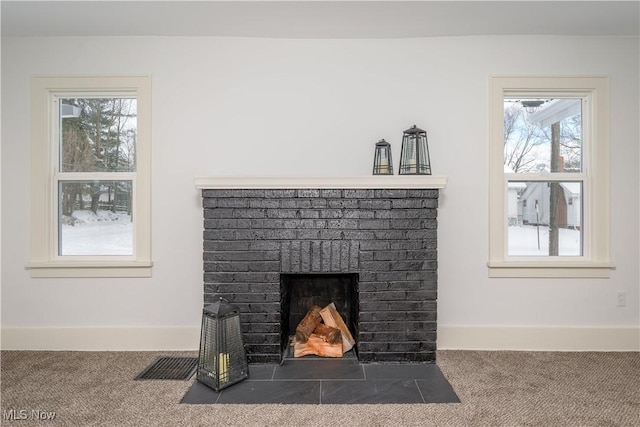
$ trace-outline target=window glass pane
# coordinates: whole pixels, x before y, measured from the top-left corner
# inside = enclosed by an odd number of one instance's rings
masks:
[[[582,202],[582,182],[526,182],[510,181],[507,186],[508,232],[508,256],[581,256],[583,251]]]
[[[504,163],[507,171],[516,173],[557,172],[582,172],[582,101],[578,98],[552,99],[543,98],[523,99],[504,98]]]
[[[133,255],[132,190],[132,180],[124,181],[60,181],[59,186],[59,255]]]
[[[73,99],[61,99],[59,111],[60,121],[60,172],[124,172],[135,171],[135,151],[137,128],[137,100],[129,98],[77,98]]]

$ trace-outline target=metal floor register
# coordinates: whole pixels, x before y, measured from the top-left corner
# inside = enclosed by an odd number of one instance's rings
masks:
[[[196,372],[198,361],[198,357],[160,357],[136,377],[135,380],[189,380]]]

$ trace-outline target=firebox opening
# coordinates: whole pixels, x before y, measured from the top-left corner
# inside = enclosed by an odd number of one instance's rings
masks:
[[[280,274],[281,300],[281,358],[286,357],[289,346],[289,338],[294,335],[296,327],[302,320],[313,305],[324,307],[333,303],[356,341],[352,351],[357,358],[358,316],[359,303],[358,298],[358,274],[353,273],[345,274]]]

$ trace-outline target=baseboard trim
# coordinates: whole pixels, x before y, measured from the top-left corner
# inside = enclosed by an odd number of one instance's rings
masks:
[[[543,327],[497,326],[458,326],[442,325],[438,327],[437,346],[441,350],[510,350],[533,351],[640,351],[640,327]],[[198,349],[200,336],[200,327],[177,327],[63,328],[2,327],[0,334],[0,349],[5,350],[108,351],[194,351]]]
[[[438,329],[437,342],[438,349],[483,350],[555,351],[640,351],[640,327],[537,327],[515,326],[458,326],[440,325]]]
[[[105,327],[69,328],[2,327],[0,345],[3,350],[24,350],[111,351],[186,351],[197,350],[199,346],[200,332],[200,327],[131,327],[109,328]]]

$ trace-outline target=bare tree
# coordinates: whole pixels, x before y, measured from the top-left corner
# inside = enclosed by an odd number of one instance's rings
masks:
[[[512,102],[505,108],[504,115],[504,163],[510,167],[514,172],[529,172],[534,170],[538,165],[540,160],[536,148],[540,146],[546,142],[543,131],[539,125],[529,123],[526,118],[526,112],[519,102]]]

